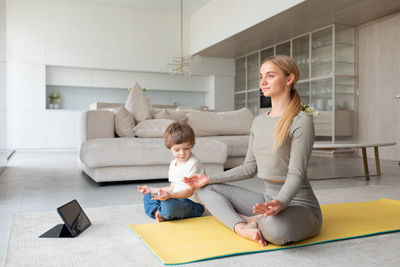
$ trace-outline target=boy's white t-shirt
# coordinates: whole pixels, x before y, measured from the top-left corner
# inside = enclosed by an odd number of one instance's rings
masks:
[[[204,174],[205,172],[204,168],[198,158],[192,153],[190,158],[186,162],[176,165],[176,159],[172,160],[170,164],[168,175],[169,180],[173,185],[174,189],[173,192],[181,191],[190,187],[182,181],[184,177],[189,177],[195,174]],[[196,198],[191,199],[196,201]]]

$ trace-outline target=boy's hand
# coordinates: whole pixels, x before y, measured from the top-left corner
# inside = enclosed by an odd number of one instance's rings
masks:
[[[151,192],[151,190],[149,186],[145,185],[141,186],[139,186],[137,187],[139,192],[140,192],[145,195],[146,194],[150,194]]]
[[[264,204],[260,203],[255,204],[255,206],[253,206],[253,212],[259,214],[261,214],[265,216],[274,216],[278,214],[279,214],[280,211],[283,210],[283,204],[279,201],[275,199],[269,202],[265,202]]]
[[[200,188],[210,183],[209,177],[207,175],[203,174],[195,174],[197,175],[193,175],[190,177],[184,177],[182,181],[191,187],[196,188]]]
[[[172,195],[168,192],[163,190],[164,189],[159,189],[158,191],[158,195],[152,195],[152,200],[160,200],[164,201],[169,199],[171,196]]]

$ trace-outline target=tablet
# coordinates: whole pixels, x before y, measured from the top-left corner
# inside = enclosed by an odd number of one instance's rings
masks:
[[[91,223],[89,219],[79,204],[76,199],[75,199],[60,207],[56,209],[58,213],[64,222],[65,226],[73,237],[77,236],[87,228],[91,225]]]

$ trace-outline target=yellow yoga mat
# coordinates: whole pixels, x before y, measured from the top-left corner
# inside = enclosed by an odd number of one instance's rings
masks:
[[[310,239],[284,246],[269,245],[265,247],[261,247],[256,243],[240,237],[227,227],[211,216],[139,225],[127,225],[137,235],[164,264],[180,264],[233,255],[291,248],[360,237],[391,232],[400,231],[400,200],[381,199],[376,201],[322,205],[323,225],[320,234]]]

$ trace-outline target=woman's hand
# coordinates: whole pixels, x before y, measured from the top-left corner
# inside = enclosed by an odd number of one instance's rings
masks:
[[[152,200],[160,200],[164,201],[169,199],[170,197],[171,199],[171,194],[168,192],[162,189],[159,189],[158,191],[158,195],[152,195]]]
[[[197,174],[187,178],[189,177],[184,177],[182,181],[191,187],[196,188],[200,188],[210,183],[210,180],[208,176],[204,174]]]
[[[259,214],[261,214],[265,216],[274,216],[278,214],[282,209],[283,211],[284,205],[278,200],[275,199],[269,202],[265,202],[264,204],[260,203],[258,203],[254,206],[253,207],[253,212]]]
[[[139,192],[140,192],[144,195],[146,194],[150,194],[151,192],[151,188],[149,186],[145,185],[141,186],[140,185],[137,187]]]

